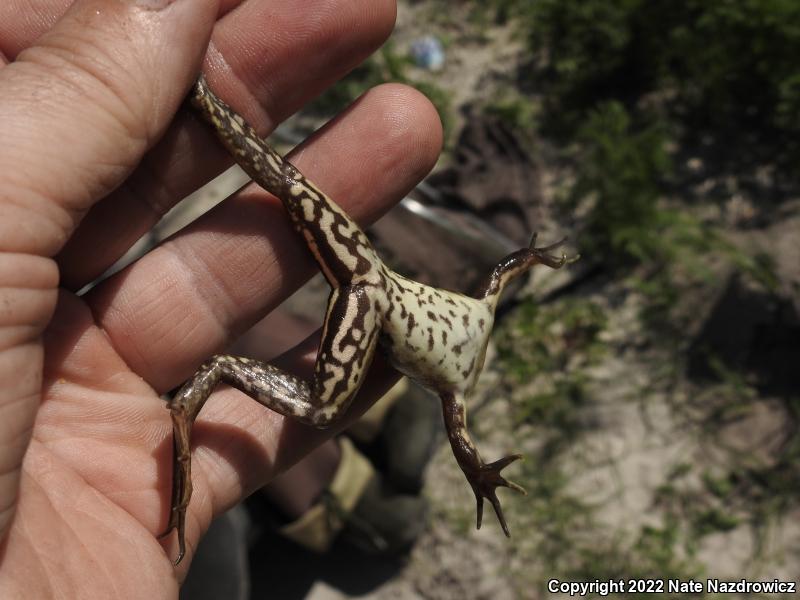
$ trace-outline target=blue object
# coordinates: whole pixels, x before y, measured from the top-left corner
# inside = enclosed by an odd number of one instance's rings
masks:
[[[413,41],[410,48],[410,53],[416,65],[420,67],[433,71],[438,71],[444,66],[445,58],[444,48],[438,38],[428,35]]]

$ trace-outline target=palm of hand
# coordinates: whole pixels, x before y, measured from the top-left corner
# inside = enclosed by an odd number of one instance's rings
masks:
[[[168,556],[154,535],[165,519],[170,474],[163,472],[171,451],[164,403],[147,383],[130,370],[95,323],[86,305],[64,292],[46,337],[44,394],[24,463],[17,514],[3,556],[5,570],[25,569],[31,597],[46,597],[67,582],[83,582],[84,589],[69,591],[68,597],[171,598],[177,594],[177,580]],[[209,511],[203,478],[196,478],[200,510]],[[86,573],[86,565],[92,565],[91,573]]]

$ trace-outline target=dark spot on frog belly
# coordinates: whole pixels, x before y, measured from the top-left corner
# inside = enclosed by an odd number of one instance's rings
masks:
[[[462,371],[462,375],[466,378],[472,372],[475,362],[475,357],[473,357],[469,364],[469,365],[466,370]]]
[[[412,312],[408,317],[407,331],[406,334],[407,336],[411,334],[412,331],[416,324],[414,315]]]
[[[395,305],[390,299],[389,302],[389,307],[385,314],[385,318],[387,321],[390,320],[391,316],[394,311],[395,307]]]

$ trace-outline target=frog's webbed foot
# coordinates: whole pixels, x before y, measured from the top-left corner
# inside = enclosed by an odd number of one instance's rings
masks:
[[[477,519],[477,528],[481,528],[484,499],[488,499],[494,509],[505,535],[511,537],[496,491],[497,487],[506,487],[525,494],[525,490],[519,485],[504,478],[500,473],[506,466],[523,457],[519,454],[514,454],[486,464],[481,458],[466,428],[466,409],[463,398],[459,395],[451,393],[444,393],[439,395],[442,401],[445,423],[452,450],[476,497]]]
[[[566,253],[562,252],[560,256],[555,256],[550,253],[554,250],[564,245],[568,241],[566,237],[554,243],[547,246],[537,248],[535,245],[539,234],[535,232],[532,236],[529,246],[529,250],[536,258],[539,262],[548,266],[554,269],[558,269],[567,264],[571,264],[579,260],[580,255],[576,255],[572,257],[567,257]]]
[[[487,301],[492,307],[496,306],[499,296],[509,282],[527,272],[537,264],[543,264],[555,270],[579,260],[580,255],[569,257],[562,251],[559,256],[551,253],[565,244],[567,237],[546,246],[536,247],[537,236],[535,232],[528,247],[519,250],[503,258],[495,267],[483,285],[476,292],[475,297]]]
[[[490,463],[481,463],[476,471],[464,471],[476,497],[476,526],[479,530],[482,523],[484,499],[488,499],[492,506],[505,535],[510,538],[510,533],[498,498],[496,494],[496,487],[506,487],[526,495],[526,491],[519,485],[506,479],[500,475],[501,470],[513,462],[522,458],[522,454],[514,454]]]

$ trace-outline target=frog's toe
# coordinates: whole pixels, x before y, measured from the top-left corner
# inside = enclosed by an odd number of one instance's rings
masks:
[[[580,259],[580,255],[569,257],[563,251],[558,257],[550,253],[564,245],[568,241],[566,237],[556,242],[546,246],[540,247],[536,247],[537,233],[534,233],[529,246],[529,250],[534,257],[541,263],[546,265],[554,269],[558,269],[565,265],[573,263]]]
[[[513,482],[506,479],[500,475],[500,471],[511,463],[522,458],[521,454],[514,454],[487,464],[482,464],[469,480],[476,497],[477,521],[477,528],[480,529],[482,522],[484,498],[489,500],[496,514],[505,535],[510,538],[510,534],[500,502],[496,494],[496,487],[506,487],[525,494],[525,489]]]

